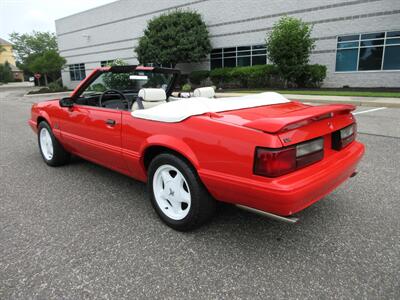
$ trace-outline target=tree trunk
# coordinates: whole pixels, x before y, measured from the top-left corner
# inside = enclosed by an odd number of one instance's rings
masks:
[[[45,73],[44,76],[45,82],[45,86],[48,86],[48,82],[47,73]]]

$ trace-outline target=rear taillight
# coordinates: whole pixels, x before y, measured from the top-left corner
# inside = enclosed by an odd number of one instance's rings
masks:
[[[254,167],[254,174],[269,177],[277,177],[288,173],[316,162],[322,159],[324,154],[323,147],[323,138],[319,138],[293,146],[279,149],[270,149],[258,147],[256,149]]]
[[[332,134],[332,148],[335,150],[340,150],[344,148],[353,141],[355,140],[356,132],[356,123],[351,124],[351,125],[344,128],[333,133]]]

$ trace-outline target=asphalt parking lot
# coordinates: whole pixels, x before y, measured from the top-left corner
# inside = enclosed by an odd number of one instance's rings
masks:
[[[52,169],[44,164],[37,148],[36,137],[27,124],[31,103],[41,98],[23,98],[24,89],[0,88],[0,164],[1,168],[0,209],[0,299],[125,299],[143,298],[162,299],[173,298],[194,299],[329,298],[400,299],[400,109],[362,107],[356,111],[359,131],[358,139],[366,144],[366,154],[359,167],[359,175],[348,181],[327,197],[301,213],[301,222],[291,225],[268,219],[231,207],[223,207],[211,223],[194,232],[179,234],[161,223],[150,205],[144,184],[80,159],[74,159],[70,165]]]

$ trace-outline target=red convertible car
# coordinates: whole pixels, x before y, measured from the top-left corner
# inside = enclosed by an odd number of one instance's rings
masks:
[[[214,98],[214,90],[210,88],[197,89],[190,98],[173,97],[172,92],[179,74],[179,70],[136,66],[115,66],[97,68],[66,98],[33,104],[29,124],[38,137],[39,148],[44,161],[51,166],[59,166],[68,162],[71,154],[76,155],[147,183],[152,204],[162,220],[176,230],[190,230],[204,223],[213,215],[217,201],[232,203],[246,209],[290,222],[297,220],[293,215],[316,202],[332,191],[348,178],[355,174],[357,165],[364,153],[364,146],[356,140],[356,121],[351,112],[355,108],[350,105],[334,105],[312,106],[288,100],[279,94],[270,92],[249,96],[229,98]]]

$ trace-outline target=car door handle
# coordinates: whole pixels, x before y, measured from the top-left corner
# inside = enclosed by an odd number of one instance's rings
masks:
[[[108,125],[111,126],[115,126],[116,122],[116,121],[112,119],[108,119],[104,122]]]

